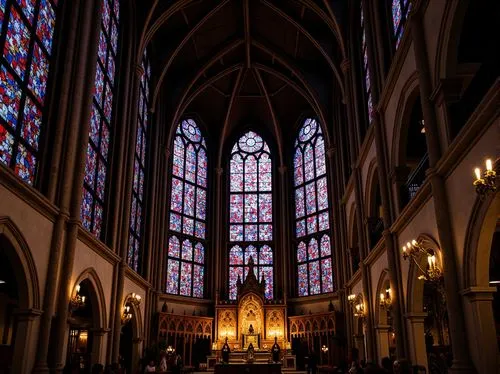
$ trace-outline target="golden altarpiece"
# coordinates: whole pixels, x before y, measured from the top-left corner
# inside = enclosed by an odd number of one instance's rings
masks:
[[[253,257],[250,257],[248,264],[249,271],[246,278],[243,282],[239,278],[237,284],[237,297],[236,304],[218,300],[215,307],[215,340],[213,344],[213,349],[219,351],[226,341],[231,349],[231,361],[236,362],[245,360],[250,342],[256,351],[256,360],[268,361],[270,357],[270,350],[276,340],[280,347],[283,354],[283,367],[295,368],[295,357],[287,354],[291,345],[287,340],[287,310],[285,302],[265,301],[265,281],[263,277],[259,282],[255,274]]]

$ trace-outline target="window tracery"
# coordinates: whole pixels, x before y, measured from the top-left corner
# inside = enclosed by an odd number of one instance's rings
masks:
[[[243,283],[248,271],[248,260],[252,257],[255,264],[256,277],[260,280],[263,276],[266,282],[265,295],[266,299],[273,299],[274,285],[273,252],[272,248],[273,238],[273,226],[272,165],[271,154],[268,146],[261,136],[250,130],[242,136],[234,145],[231,152],[230,168],[229,217],[229,240],[230,244],[229,257],[229,298],[235,300],[237,295],[237,289],[236,284],[239,277]]]
[[[409,10],[411,6],[410,0],[392,0],[391,12],[392,16],[392,20],[394,43],[395,49],[397,49],[401,40],[404,30],[405,25],[408,15]]]
[[[115,84],[115,77],[117,58],[118,36],[120,8],[119,0],[101,0],[101,12],[102,16],[100,29],[93,101],[86,161],[85,165],[83,195],[81,207],[81,217],[83,226],[97,238],[101,237],[107,190],[107,181],[113,130],[111,126],[112,122],[114,95],[116,89]]]
[[[178,125],[174,141],[174,146],[171,181],[169,236],[166,293],[202,298],[204,294],[204,271],[205,255],[207,187],[207,152],[206,143],[197,125],[193,119],[185,119]]]
[[[307,118],[300,130],[295,145],[294,168],[296,242],[298,295],[303,296],[314,295],[334,291],[330,233],[330,224],[327,173],[324,141],[320,125],[315,119]]]
[[[2,55],[0,59],[0,162],[13,169],[15,173],[27,183],[33,185],[35,182],[40,155],[40,137],[43,131],[42,124],[45,108],[45,101],[52,51],[58,1],[54,0],[43,0],[39,1],[31,0],[0,0],[0,47],[2,47]]]

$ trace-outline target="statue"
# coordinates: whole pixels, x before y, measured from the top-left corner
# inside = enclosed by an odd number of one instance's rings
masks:
[[[227,342],[228,340],[227,336],[225,339],[225,342],[223,346],[221,352],[222,350],[222,360],[224,363],[228,363],[229,361],[230,348]]]
[[[275,337],[275,340],[273,345],[271,349],[272,357],[272,361],[275,362],[279,362],[280,360],[280,348],[277,342],[277,337]]]
[[[251,363],[252,362],[254,361],[255,355],[255,351],[252,343],[250,343],[248,347],[247,354],[247,362]]]
[[[249,329],[248,330],[249,334],[253,334],[254,333],[254,329],[251,323],[249,326]]]

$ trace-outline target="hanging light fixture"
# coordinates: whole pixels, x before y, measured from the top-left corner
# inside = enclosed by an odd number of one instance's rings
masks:
[[[80,291],[81,287],[79,283],[75,288],[75,292],[73,296],[70,300],[70,306],[71,312],[73,312],[80,308],[84,307],[85,305],[85,301],[86,297],[80,295]]]
[[[407,243],[402,249],[403,256],[404,260],[411,259],[421,272],[423,274],[418,277],[418,279],[427,281],[433,283],[437,283],[441,282],[443,276],[441,268],[438,266],[435,253],[433,249],[429,248],[425,248],[422,241],[418,242],[415,240],[411,240],[413,241]],[[425,270],[419,265],[418,261],[422,255],[427,255],[428,266]]]
[[[380,307],[383,309],[390,309],[391,307],[392,302],[391,293],[391,289],[389,286],[385,291],[385,293],[380,293]]]
[[[480,168],[475,168],[474,173],[476,178],[473,183],[476,188],[476,192],[478,193],[481,198],[483,198],[490,193],[495,192],[497,188],[496,184],[496,180],[497,176],[495,171],[492,166],[492,160],[488,158],[485,162],[486,169],[482,174]]]

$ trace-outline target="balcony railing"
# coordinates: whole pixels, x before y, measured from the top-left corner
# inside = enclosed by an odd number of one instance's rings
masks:
[[[411,171],[406,182],[402,187],[402,199],[405,206],[410,200],[414,198],[420,188],[425,180],[426,176],[425,173],[429,166],[428,154],[426,153],[422,158],[416,168]]]

